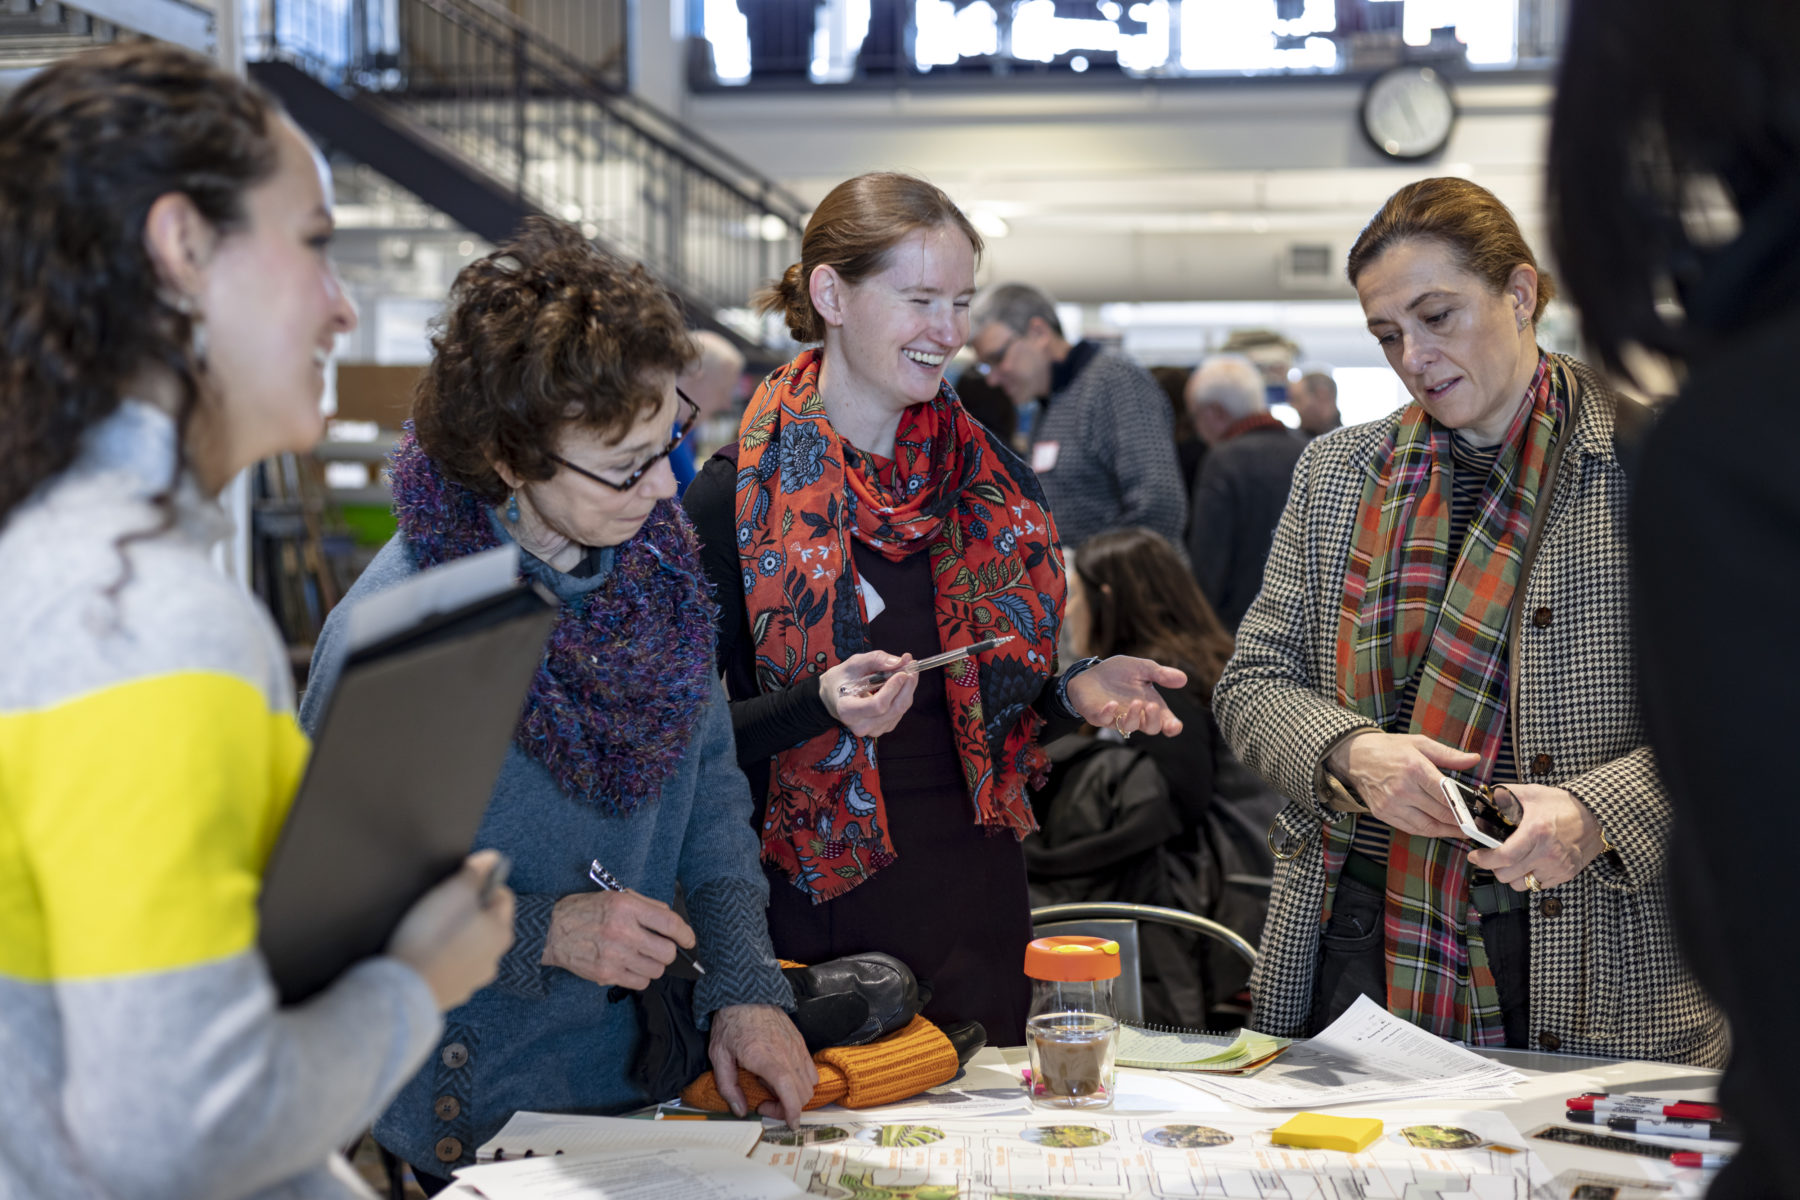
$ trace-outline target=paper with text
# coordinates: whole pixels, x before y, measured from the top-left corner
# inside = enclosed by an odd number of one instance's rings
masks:
[[[519,1112],[492,1138],[477,1150],[477,1162],[559,1154],[584,1155],[596,1152],[677,1148],[707,1148],[747,1155],[757,1143],[762,1131],[759,1121],[691,1120],[657,1120]]]
[[[1284,1055],[1254,1075],[1242,1077],[1190,1074],[1180,1076],[1187,1084],[1246,1107],[1270,1109],[1304,1108],[1421,1098],[1513,1098],[1513,1085],[1525,1080],[1522,1074],[1438,1037],[1391,1014],[1364,995],[1346,1013],[1315,1038],[1294,1043]]]
[[[490,1200],[752,1200],[790,1200],[805,1193],[789,1176],[729,1151],[687,1148],[581,1157],[563,1156],[479,1165],[456,1172],[457,1185],[471,1187]],[[667,1124],[639,1120],[633,1124]]]

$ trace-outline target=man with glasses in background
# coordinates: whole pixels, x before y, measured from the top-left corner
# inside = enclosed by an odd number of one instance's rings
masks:
[[[1124,355],[1085,340],[1073,345],[1066,339],[1051,297],[1031,284],[999,284],[977,298],[972,315],[970,343],[989,382],[1003,390],[1017,406],[1043,402],[1032,432],[1029,462],[1042,483],[1065,546],[1072,547],[1105,530],[1134,525],[1153,529],[1179,545],[1184,532],[1187,502],[1173,436],[1172,414],[1166,397],[1147,370]]]

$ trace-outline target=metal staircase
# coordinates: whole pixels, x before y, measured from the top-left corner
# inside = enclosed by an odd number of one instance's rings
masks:
[[[643,262],[682,298],[691,321],[743,340],[741,328],[719,322],[720,310],[744,308],[753,292],[797,257],[804,206],[753,168],[618,86],[603,67],[586,63],[491,0],[261,0],[246,36],[250,74],[281,99],[295,119],[325,145],[373,168],[488,241],[501,241],[534,212],[562,217],[617,254]],[[214,12],[180,0],[0,0],[0,71],[16,64],[21,71],[122,32],[144,33],[210,52],[215,34]]]
[[[506,237],[525,216],[538,211],[567,219],[614,252],[642,261],[683,298],[693,321],[719,328],[718,310],[744,307],[753,291],[795,259],[804,210],[799,201],[738,159],[617,86],[490,0],[277,0],[250,50],[252,75],[283,99],[297,120],[330,145],[381,172],[491,242]]]

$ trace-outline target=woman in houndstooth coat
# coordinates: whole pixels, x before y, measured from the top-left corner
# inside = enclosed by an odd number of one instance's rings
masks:
[[[1627,477],[1618,452],[1641,409],[1617,397],[1582,363],[1538,349],[1535,326],[1553,290],[1502,203],[1467,180],[1429,179],[1401,189],[1361,234],[1348,265],[1370,327],[1413,400],[1394,415],[1317,438],[1299,461],[1258,595],[1215,693],[1215,714],[1232,749],[1290,798],[1269,832],[1277,878],[1253,986],[1255,1028],[1282,1036],[1316,1033],[1364,994],[1434,1033],[1468,1043],[1720,1066],[1726,1054],[1724,1023],[1679,959],[1663,886],[1670,804],[1646,741],[1632,666],[1626,548]],[[1492,792],[1517,823],[1499,847],[1479,847],[1459,830],[1441,788],[1446,776]]]

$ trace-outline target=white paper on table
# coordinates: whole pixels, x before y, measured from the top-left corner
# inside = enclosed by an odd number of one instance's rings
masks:
[[[1029,1110],[1031,1103],[1022,1086],[970,1088],[946,1087],[935,1088],[894,1104],[858,1109],[848,1109],[835,1104],[808,1111],[801,1115],[800,1124],[824,1125],[852,1121],[889,1121],[902,1123],[920,1120],[964,1120]],[[768,1121],[767,1126],[772,1128],[781,1125],[780,1121]]]
[[[489,1200],[750,1200],[784,1200],[806,1195],[793,1179],[732,1152],[712,1149],[676,1148],[620,1154],[537,1158],[480,1165],[456,1171],[456,1184],[475,1188]]]
[[[598,1152],[684,1148],[714,1149],[746,1157],[759,1140],[762,1132],[761,1122],[714,1120],[658,1120],[553,1114],[520,1111],[492,1138],[477,1149],[477,1162],[559,1154],[590,1155]]]
[[[1402,1099],[1513,1098],[1513,1085],[1526,1079],[1521,1073],[1451,1043],[1390,1014],[1364,995],[1341,1017],[1314,1039],[1296,1042],[1283,1056],[1250,1076],[1225,1076],[1179,1073],[1182,1083],[1248,1107],[1280,1109],[1376,1102]]]
[[[908,1195],[988,1200],[1019,1195],[1154,1200],[1199,1196],[1261,1200],[1277,1194],[1300,1200],[1520,1200],[1550,1179],[1546,1167],[1504,1113],[1454,1108],[1447,1110],[1365,1112],[1384,1123],[1383,1135],[1357,1154],[1272,1146],[1270,1133],[1286,1116],[1243,1112],[1138,1114],[1093,1110],[1056,1115],[1042,1110],[972,1122],[894,1126],[846,1119],[837,1127],[810,1126],[794,1134],[772,1132],[753,1156],[821,1197]]]

